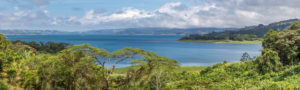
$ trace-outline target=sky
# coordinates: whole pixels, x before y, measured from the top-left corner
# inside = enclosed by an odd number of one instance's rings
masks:
[[[0,29],[44,30],[53,30],[76,31],[107,29],[130,28],[162,27],[165,28],[188,28],[205,27],[236,28],[260,24],[267,24],[278,21],[297,18],[300,18],[300,0],[0,0]]]

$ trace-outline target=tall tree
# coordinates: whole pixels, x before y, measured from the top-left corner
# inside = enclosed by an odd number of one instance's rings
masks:
[[[240,61],[245,62],[243,61],[248,61],[252,59],[248,53],[246,52],[244,53],[243,54],[240,60]]]
[[[264,74],[265,73],[276,71],[279,71],[281,69],[282,65],[282,63],[280,61],[280,57],[279,57],[277,52],[270,49],[264,49],[262,52],[262,56],[261,56],[257,58],[258,68],[259,71]]]

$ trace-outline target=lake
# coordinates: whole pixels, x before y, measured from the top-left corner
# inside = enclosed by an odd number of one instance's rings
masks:
[[[244,52],[248,52],[252,56],[257,56],[261,54],[260,51],[262,48],[261,44],[222,44],[210,43],[188,42],[181,42],[175,41],[184,36],[176,35],[9,35],[6,37],[10,40],[38,41],[42,41],[44,42],[49,41],[60,42],[64,42],[77,45],[81,44],[88,43],[96,47],[103,48],[111,52],[115,50],[128,47],[131,48],[139,48],[155,52],[161,56],[165,56],[179,61],[182,65],[186,66],[199,65],[206,66],[218,63],[222,63],[223,61],[234,62],[238,62]],[[128,66],[128,64],[124,63],[118,66]]]

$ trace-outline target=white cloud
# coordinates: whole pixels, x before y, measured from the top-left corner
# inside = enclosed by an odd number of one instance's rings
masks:
[[[160,8],[157,10],[157,12],[162,13],[172,13],[170,14],[174,13],[177,13],[177,9],[176,11],[174,8],[182,6],[181,5],[181,3],[179,2],[171,2],[173,3],[168,3],[164,5]]]
[[[208,12],[211,10],[220,10],[222,11],[224,9],[215,6],[215,4],[200,6],[187,7],[179,2],[171,2],[173,3],[168,3],[157,9],[153,11],[148,11],[131,8],[125,8],[118,12],[105,16],[104,16],[100,14],[96,14],[94,10],[90,10],[86,12],[85,16],[81,17],[70,17],[69,21],[78,22],[85,26],[90,25],[97,27],[97,25],[100,27],[104,25],[109,25],[105,27],[111,28],[118,27],[127,27],[125,26],[134,27],[159,27],[178,28],[199,27],[201,27],[198,25],[203,24],[200,20],[204,17],[199,17],[200,14],[201,16],[201,12]],[[210,21],[206,21],[207,24],[213,23]],[[123,25],[121,26],[116,26],[118,25]]]
[[[294,18],[300,18],[300,4],[299,6],[300,0],[290,0],[286,1],[280,0],[187,0],[195,3],[191,5],[185,5],[179,2],[173,2],[167,3],[156,9],[152,11],[147,11],[142,9],[130,8],[123,8],[116,12],[109,14],[104,10],[100,9],[93,9],[86,11],[83,16],[65,16],[57,17],[51,16],[51,12],[45,10],[41,10],[33,11],[35,10],[24,11],[20,10],[18,6],[15,8],[13,13],[0,13],[0,22],[7,22],[5,23],[0,23],[1,28],[13,28],[17,27],[22,28],[26,27],[27,28],[37,27],[44,28],[56,28],[83,29],[91,29],[114,28],[148,27],[158,27],[179,28],[202,27],[241,27],[249,25],[263,24],[267,24],[272,22]],[[44,6],[50,2],[46,0],[39,1],[33,0],[26,0],[38,5]]]
[[[0,14],[0,21],[6,23],[0,23],[1,30],[2,29],[28,29],[37,28],[41,29],[50,25],[51,19],[51,18],[48,12],[46,11],[35,11],[37,12],[29,11],[16,11],[18,12],[10,13]]]
[[[51,1],[56,1],[54,0],[5,0],[7,1],[14,4],[24,5],[31,6],[29,5],[33,6],[31,5],[41,6],[45,6],[49,4],[50,4]]]
[[[94,14],[94,10],[90,10],[85,14],[86,15],[78,20],[81,24],[85,25],[88,24],[98,24],[98,19],[96,18],[101,16],[95,16]],[[75,19],[71,19],[69,20],[73,20]]]
[[[242,18],[249,18],[254,20],[260,16],[258,13],[250,11],[249,11],[238,10],[234,12],[238,15],[236,16],[240,16]]]
[[[110,14],[112,15],[104,16],[100,14],[95,13],[95,10],[91,10],[87,11],[83,17],[79,18],[72,16],[69,19],[69,21],[77,21],[81,23],[83,25],[88,25],[90,24],[95,25],[101,23],[108,23],[118,21],[129,21],[141,19],[146,18],[152,17],[154,15],[151,13],[147,12],[143,10],[134,9],[130,8],[125,8],[120,11],[121,12]]]
[[[112,15],[105,17],[104,16],[104,21],[108,22],[109,21],[121,20],[125,20],[128,19],[126,20],[138,19],[151,17],[154,15],[150,13],[143,10],[134,9],[130,8],[126,8],[121,11],[122,12],[112,14]]]
[[[14,15],[15,16],[19,17],[24,16],[26,16],[28,14],[23,11],[19,11],[21,12],[15,12]]]

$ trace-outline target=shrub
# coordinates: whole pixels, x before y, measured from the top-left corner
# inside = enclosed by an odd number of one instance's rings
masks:
[[[9,85],[5,82],[1,80],[0,81],[0,90],[9,90]]]

